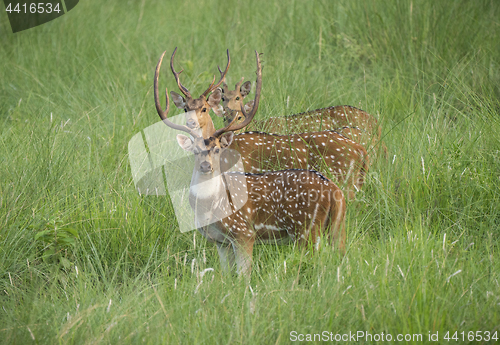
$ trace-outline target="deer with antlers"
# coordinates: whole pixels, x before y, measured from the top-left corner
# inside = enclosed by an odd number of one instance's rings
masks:
[[[265,120],[255,121],[249,126],[240,131],[261,130],[272,133],[298,133],[328,130],[335,130],[343,135],[367,148],[371,154],[375,155],[375,147],[379,141],[385,156],[388,152],[384,143],[380,141],[381,137],[381,127],[373,116],[363,110],[347,105],[342,105],[313,110],[293,115],[269,118]],[[223,83],[223,88],[218,87],[212,95],[212,102],[223,101],[221,106],[212,108],[216,115],[223,117],[225,126],[234,119],[239,122],[243,121],[244,117],[241,112],[239,100],[243,100],[249,93],[251,85],[249,81],[243,83],[244,77],[236,84],[234,90],[230,90],[225,82],[226,74],[219,69]],[[241,106],[247,110],[252,107],[253,100]]]
[[[269,134],[261,132],[250,132],[238,134],[233,140],[230,149],[221,155],[221,171],[227,171],[241,157],[234,155],[235,150],[241,155],[245,172],[261,172],[292,168],[305,169],[312,169],[328,173],[342,184],[349,199],[355,199],[355,192],[362,187],[369,163],[367,152],[363,146],[334,131],[324,131],[309,133],[283,135]],[[189,126],[189,120],[187,123],[188,127],[200,128],[202,137],[208,139],[215,130],[208,113],[199,110],[206,105],[199,101],[199,106],[189,108],[191,114],[197,113],[192,119],[196,126]],[[242,116],[252,109],[257,109],[260,96],[262,81],[260,59],[257,55],[257,77],[255,98],[242,109]],[[220,89],[216,89],[209,97],[207,103],[215,111],[221,99]],[[171,60],[171,69],[181,90],[185,95],[190,93],[180,82],[178,76],[173,67],[174,50]],[[155,74],[155,93],[157,89],[159,74],[164,52],[158,63]],[[241,99],[249,93],[250,83],[241,85]],[[228,68],[223,72],[219,69],[221,76],[218,86],[224,81]],[[238,104],[238,97],[234,96],[232,100],[233,104]],[[239,121],[235,118],[235,122],[247,124],[251,121]],[[214,90],[213,82],[208,90]],[[200,98],[204,100],[206,92]],[[206,114],[202,119],[199,114]],[[227,90],[227,84],[223,86]]]
[[[191,181],[189,199],[198,229],[209,241],[216,243],[222,267],[226,271],[236,263],[237,273],[249,276],[251,271],[253,246],[257,243],[285,243],[293,240],[301,244],[312,243],[317,250],[321,238],[328,237],[333,245],[337,244],[341,252],[345,252],[345,216],[346,206],[343,193],[337,185],[316,171],[304,170],[285,170],[258,174],[235,172],[222,172],[220,164],[221,156],[231,145],[234,139],[233,131],[243,128],[251,121],[257,110],[260,96],[260,91],[249,114],[244,109],[245,120],[239,124],[231,123],[221,129],[215,131],[206,139],[198,131],[185,125],[178,125],[171,122],[167,116],[169,109],[169,97],[166,89],[166,107],[164,111],[160,105],[157,79],[161,57],[155,73],[154,93],[156,109],[163,122],[171,128],[188,133],[191,137],[181,134],[177,134],[177,141],[181,148],[194,154],[195,164]],[[261,69],[258,68],[257,77],[259,81]],[[260,66],[259,56],[256,52],[258,66]]]
[[[219,70],[221,76],[220,80],[215,84],[215,74],[212,82],[208,88],[201,94],[199,98],[194,99],[191,95],[189,90],[180,82],[179,76],[183,71],[176,72],[174,68],[174,60],[177,49],[176,47],[171,57],[170,64],[171,70],[175,78],[180,91],[184,94],[185,98],[173,91],[170,93],[174,103],[178,108],[184,110],[186,114],[186,125],[190,128],[194,129],[199,134],[206,138],[216,131],[209,113],[210,108],[220,108],[219,100],[214,100],[209,94],[220,86],[226,75],[230,65],[230,59],[229,50],[227,50],[227,65],[223,73],[219,67]],[[154,85],[156,91],[158,88],[158,80],[159,70],[163,57],[166,52],[164,52],[161,57],[155,74]]]

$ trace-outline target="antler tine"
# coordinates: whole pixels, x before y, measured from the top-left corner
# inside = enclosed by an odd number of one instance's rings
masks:
[[[174,129],[180,130],[186,132],[194,137],[198,137],[197,133],[193,130],[186,126],[179,125],[175,124],[168,120],[167,115],[169,111],[170,102],[169,101],[168,92],[167,87],[165,91],[166,101],[166,108],[164,111],[162,108],[159,99],[159,88],[158,90],[159,72],[161,67],[162,61],[166,52],[165,50],[161,56],[159,60],[155,70],[154,81],[154,95],[155,105],[158,113],[160,117],[166,125]]]
[[[189,98],[192,98],[190,93],[188,89],[182,85],[180,81],[179,76],[183,71],[183,69],[179,72],[177,73],[174,68],[173,65],[174,58],[176,53],[177,47],[176,47],[171,57],[170,65],[172,72],[174,75],[179,88],[184,95]]]
[[[242,123],[238,125],[239,128],[233,130],[241,129],[246,126],[250,123],[254,116],[258,108],[261,94],[262,80],[262,68],[259,55],[261,55],[255,50],[257,63],[257,68],[256,75],[257,73],[256,88],[256,92],[252,109],[247,115],[243,105],[243,103],[241,100],[241,111],[245,117],[245,119]]]
[[[228,60],[227,65],[224,72],[223,73],[218,65],[218,67],[220,74],[221,72],[221,77],[217,84],[214,85],[213,82],[209,87],[202,95],[204,97],[208,96],[207,95],[218,87],[219,87],[222,82],[224,81],[230,65],[230,57],[229,50],[227,50],[227,56]],[[214,77],[214,82],[215,80],[215,75]]]
[[[224,75],[223,77],[222,83],[223,87],[223,92],[227,91],[227,85],[225,81],[226,77],[226,75],[223,74],[225,73],[221,70],[219,66],[218,65],[218,69],[222,77],[222,75]]]
[[[221,77],[224,73],[220,68],[220,66],[217,66],[220,74],[221,74]],[[224,78],[225,80],[225,75]]]
[[[214,74],[213,79],[208,89],[207,90],[213,91],[216,87],[212,89],[212,85],[213,86],[215,82],[215,78],[216,78]],[[202,95],[202,97],[207,97],[205,96],[209,93],[206,90]],[[205,94],[206,92],[207,94]]]
[[[226,132],[238,130],[247,126],[252,120],[258,108],[259,103],[260,99],[262,82],[262,69],[258,51],[255,51],[256,55],[257,64],[257,68],[256,75],[257,73],[256,89],[256,93],[252,110],[247,114],[244,109],[243,102],[240,102],[241,106],[241,111],[245,117],[244,121],[239,124],[234,125],[237,119],[237,116],[234,117],[230,124],[223,128],[216,131],[212,136],[217,137]]]
[[[158,61],[155,71],[154,80],[154,95],[155,105],[158,113],[161,119],[163,120],[168,117],[167,116],[169,109],[169,101],[168,94],[166,94],[166,108],[164,112],[162,108],[159,99],[158,80],[159,82],[159,73],[161,66],[162,61],[166,52],[165,50]]]
[[[239,91],[239,87],[240,89],[242,82],[243,84],[244,78],[244,77],[242,77],[240,81],[235,85],[235,91]]]

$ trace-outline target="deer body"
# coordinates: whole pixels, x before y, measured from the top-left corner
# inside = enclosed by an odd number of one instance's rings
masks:
[[[288,116],[272,117],[264,120],[256,121],[239,131],[264,131],[270,133],[275,133],[284,134],[310,132],[329,130],[335,130],[352,140],[367,148],[367,149],[373,156],[375,152],[375,146],[381,141],[381,127],[373,116],[366,112],[353,106],[344,105],[318,109]],[[214,100],[222,100],[222,107],[212,109],[219,116],[224,118],[224,122],[227,124],[235,119],[236,123],[243,121],[244,117],[241,112],[241,107],[248,111],[253,105],[251,101],[243,106],[236,102],[236,98],[242,99],[248,95],[248,85],[244,87],[247,82],[240,87],[241,81],[235,86],[235,90],[228,90],[227,84],[223,83],[223,88],[216,89],[212,96]],[[387,149],[384,143],[380,143],[385,156],[387,153]]]
[[[230,147],[240,153],[243,163],[246,172],[262,172],[283,169],[310,169],[328,172],[337,178],[340,184],[346,184],[346,192],[349,198],[353,200],[355,191],[362,187],[369,163],[367,152],[363,146],[334,131],[317,132],[285,135],[270,134],[259,132],[247,132],[236,135]],[[234,165],[235,158],[230,150],[222,154],[222,171],[226,171]]]
[[[353,140],[366,147],[371,154],[374,154],[376,144],[380,142],[381,136],[381,128],[375,118],[368,113],[360,109],[346,105],[323,108],[288,116],[278,117],[272,117],[266,120],[253,123],[256,128],[262,127],[267,131],[275,133],[286,133],[312,131],[333,130],[337,130],[350,139]],[[384,143],[380,143],[385,155],[387,149]]]
[[[167,106],[163,111],[159,101],[158,82],[159,71],[164,52],[159,61],[155,72],[154,87],[155,106],[160,117],[167,126],[190,134],[190,137],[178,133],[177,140],[181,148],[194,154],[195,164],[191,181],[189,201],[195,215],[195,222],[199,231],[209,240],[216,243],[222,267],[228,270],[236,261],[237,273],[249,275],[251,268],[253,244],[258,243],[297,241],[300,245],[311,241],[317,249],[322,235],[330,238],[333,244],[338,243],[341,252],[345,252],[345,213],[346,209],[344,196],[339,187],[316,171],[304,170],[287,170],[258,174],[234,172],[222,172],[221,167],[221,156],[231,145],[234,139],[233,132],[247,125],[255,114],[259,104],[261,84],[261,65],[257,51],[257,90],[253,105],[249,114],[243,109],[244,121],[238,124],[232,123],[206,136],[199,132],[199,128],[174,124],[167,117],[170,103],[167,90],[165,91]],[[177,80],[180,72],[176,74],[172,68]],[[183,90],[179,81],[178,86]]]
[[[304,244],[310,241],[318,248],[320,239],[324,236],[329,237],[332,243],[337,243],[341,252],[345,252],[345,227],[344,222],[346,206],[344,196],[339,187],[316,171],[304,170],[291,170],[277,171],[260,174],[233,172],[222,173],[219,165],[221,152],[231,144],[232,132],[230,137],[223,138],[219,144],[206,140],[198,139],[192,140],[186,136],[178,135],[178,140],[181,147],[195,154],[195,163],[190,190],[190,203],[195,215],[195,222],[201,235],[217,245],[222,267],[226,270],[236,263],[238,274],[250,274],[253,245],[263,243],[276,243],[283,244],[293,241]],[[238,188],[244,184],[247,188]],[[239,202],[239,207],[234,206]]]
[[[258,122],[254,122],[254,126],[265,125],[267,130],[280,132],[284,130],[289,130],[294,132],[317,131],[347,127],[356,127],[370,134],[378,135],[379,127],[376,119],[365,111],[348,105],[334,106],[310,111],[292,115],[279,117],[272,117],[264,121]]]

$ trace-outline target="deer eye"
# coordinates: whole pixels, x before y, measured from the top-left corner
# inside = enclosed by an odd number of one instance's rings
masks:
[[[202,112],[206,112],[206,110],[208,109],[204,108],[203,107]]]
[[[187,108],[184,108],[184,111],[187,112],[188,112]]]
[[[214,151],[215,154],[218,154],[220,150],[218,149],[220,148],[215,148]]]
[[[220,100],[225,101],[225,98],[223,97],[220,98],[222,99]]]
[[[240,98],[241,97],[236,97],[236,100],[239,100]]]

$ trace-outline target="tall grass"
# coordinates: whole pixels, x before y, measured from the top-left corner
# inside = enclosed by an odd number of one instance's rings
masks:
[[[321,1],[302,1],[200,1],[85,1],[56,21],[12,35],[5,18],[0,25],[0,122],[0,341],[6,344],[45,343],[287,343],[293,331],[303,334],[365,332],[373,334],[421,334],[425,342],[438,331],[441,343],[446,332],[500,331],[499,236],[500,106],[500,5],[495,1]],[[343,259],[326,248],[313,255],[293,246],[264,246],[255,248],[251,283],[247,285],[236,277],[221,275],[217,253],[197,232],[179,233],[171,202],[167,197],[139,196],[134,187],[127,155],[128,141],[141,130],[158,121],[152,99],[152,73],[162,51],[169,53],[177,46],[176,69],[184,68],[181,81],[197,96],[208,86],[218,64],[225,65],[225,49],[230,48],[232,59],[228,84],[255,77],[254,49],[263,53],[263,92],[257,117],[280,116],[338,104],[355,105],[377,116],[383,127],[383,139],[389,148],[389,157],[374,164],[358,200],[347,205],[348,252]],[[162,71],[160,85],[174,91],[177,85],[169,73]]]

